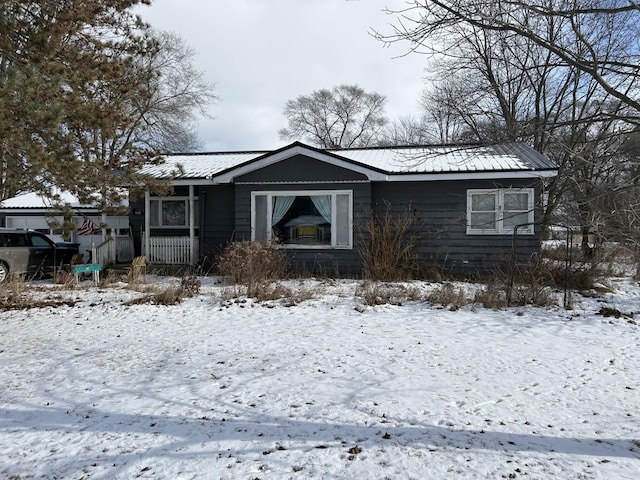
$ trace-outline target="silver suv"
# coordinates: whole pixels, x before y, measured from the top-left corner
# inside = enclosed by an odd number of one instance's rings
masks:
[[[76,244],[56,244],[44,234],[29,230],[5,228],[0,228],[0,282],[4,282],[13,274],[24,274],[29,278],[41,277],[52,273],[55,266],[69,264],[72,256],[79,252]]]

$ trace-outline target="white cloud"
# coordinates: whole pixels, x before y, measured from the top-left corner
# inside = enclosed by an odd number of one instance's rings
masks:
[[[208,110],[214,119],[202,119],[199,132],[207,150],[249,150],[282,147],[277,131],[286,124],[282,111],[286,101],[321,88],[329,88],[342,83],[356,83],[366,90],[372,90],[387,96],[387,114],[390,119],[417,113],[417,99],[422,87],[424,58],[416,54],[400,57],[409,45],[395,44],[388,47],[371,36],[372,28],[390,34],[393,18],[382,11],[386,8],[399,9],[406,5],[400,0],[216,0],[156,0],[151,7],[142,7],[137,11],[155,28],[176,32],[197,51],[196,64],[209,81],[216,84],[216,92],[222,99]]]

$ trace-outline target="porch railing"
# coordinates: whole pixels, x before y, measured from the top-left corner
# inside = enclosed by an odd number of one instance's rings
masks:
[[[116,238],[116,258],[118,263],[127,262],[131,261],[135,257],[134,252],[134,248],[132,238],[128,236],[121,236]]]
[[[92,251],[91,262],[95,264],[100,264],[102,267],[116,263],[116,243],[113,237],[107,237],[105,241],[98,245],[93,244],[91,251]]]
[[[192,264],[193,260],[198,258],[198,238],[194,239],[194,251],[192,256],[190,237],[151,237],[148,239],[150,252],[145,252],[146,239],[143,236],[142,245],[143,255],[146,255],[148,263],[165,264]]]

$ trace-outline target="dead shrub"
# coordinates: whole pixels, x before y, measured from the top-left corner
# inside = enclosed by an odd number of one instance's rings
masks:
[[[493,283],[489,283],[475,293],[474,296],[473,303],[482,305],[485,308],[493,309],[495,310],[504,308],[507,306],[506,293],[505,289]]]
[[[408,212],[401,215],[392,215],[391,206],[387,201],[384,212],[378,214],[372,213],[367,222],[360,233],[360,250],[363,263],[365,277],[371,280],[391,282],[411,279],[417,270],[417,257],[415,252],[416,238],[411,233],[415,224],[415,218]]]
[[[476,293],[473,303],[480,303],[486,308],[500,309],[509,306],[519,306],[530,305],[544,307],[558,304],[555,291],[559,286],[553,276],[557,272],[546,264],[541,262],[498,267],[489,279],[487,285],[483,290]]]
[[[259,288],[253,286],[261,283],[285,278],[288,270],[288,258],[285,251],[257,242],[240,241],[230,244],[219,258],[217,264],[218,272],[232,283],[244,285],[250,288]]]
[[[452,283],[445,283],[430,292],[427,296],[427,300],[431,303],[447,307],[453,311],[460,309],[466,302],[466,297],[464,289],[460,287],[456,289]]]
[[[393,284],[367,281],[356,287],[355,296],[361,298],[365,304],[370,306],[387,304],[392,305],[401,306],[410,301],[416,301],[421,300],[420,292],[415,287],[398,284]]]
[[[568,277],[569,285],[572,289],[585,291],[594,288],[594,284],[602,282],[604,278],[619,275],[626,274],[634,262],[634,253],[625,246],[611,243],[602,243],[586,259],[584,254],[580,248],[573,248],[568,253],[565,245],[542,249],[542,261],[538,271],[550,287],[563,288],[567,279],[566,262],[570,257],[571,263]]]
[[[532,283],[528,285],[517,285],[512,292],[511,305],[516,306],[531,305],[539,307],[545,307],[557,305],[557,300],[556,295],[551,287],[538,283]]]
[[[201,282],[195,275],[191,274],[192,275],[186,275],[182,277],[181,282],[181,288],[185,296],[192,297],[200,294]]]
[[[20,276],[12,276],[9,281],[0,284],[0,303],[3,309],[15,309],[28,308],[34,302],[31,294],[29,291],[28,286]]]

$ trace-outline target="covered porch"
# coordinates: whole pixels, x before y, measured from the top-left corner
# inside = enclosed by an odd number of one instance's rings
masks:
[[[187,185],[188,192],[187,196],[177,194],[172,196],[160,197],[152,196],[149,189],[145,189],[144,204],[144,225],[141,237],[141,255],[145,256],[149,264],[184,265],[193,265],[197,263],[199,256],[199,239],[196,232],[199,227],[197,222],[198,216],[198,198],[195,194],[194,184]]]

